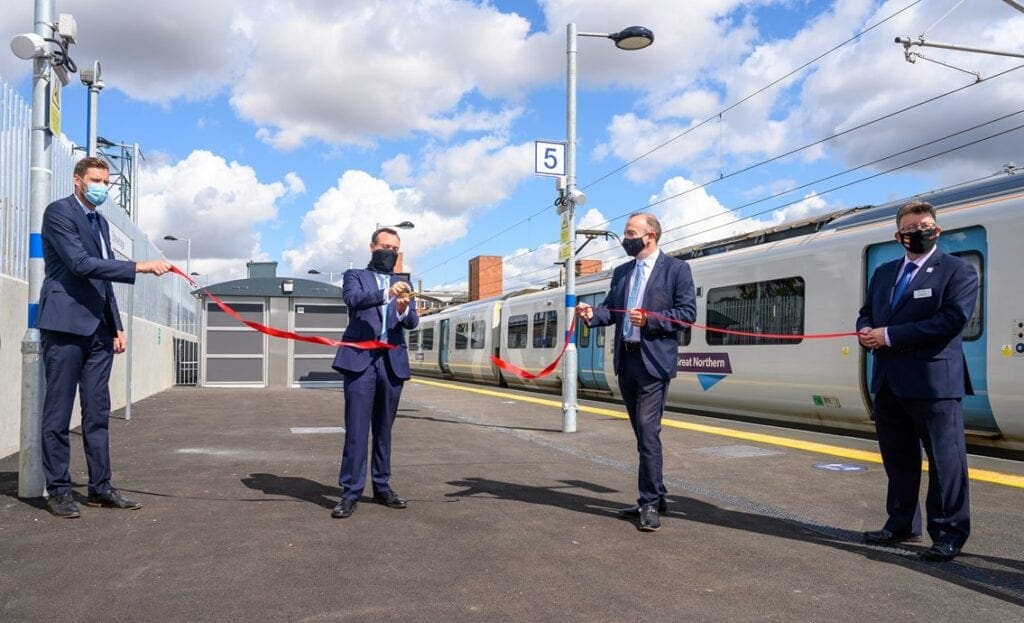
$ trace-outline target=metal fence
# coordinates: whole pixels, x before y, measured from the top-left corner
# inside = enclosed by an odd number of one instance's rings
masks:
[[[26,282],[28,266],[30,145],[31,109],[21,96],[0,77],[0,210],[0,274]],[[199,304],[187,283],[172,274],[159,279],[142,277],[133,285],[115,284],[114,288],[121,310],[134,316],[194,336],[198,336]],[[84,155],[63,134],[51,143],[52,195],[54,199],[70,195],[73,191],[73,170],[75,162]],[[133,241],[133,260],[166,259],[123,208],[112,200],[100,208],[101,213]]]

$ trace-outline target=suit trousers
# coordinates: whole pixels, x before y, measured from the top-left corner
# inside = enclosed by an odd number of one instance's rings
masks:
[[[637,443],[639,458],[638,480],[639,504],[655,504],[667,494],[663,479],[663,455],[660,437],[662,413],[666,402],[669,380],[652,376],[646,369],[640,351],[629,351],[621,350],[618,382]]]
[[[42,461],[48,491],[51,496],[61,495],[71,491],[72,483],[69,472],[70,453],[69,428],[76,390],[80,397],[83,441],[89,477],[88,489],[90,494],[98,494],[109,490],[111,475],[108,432],[110,409],[109,379],[113,360],[113,335],[106,323],[100,322],[95,333],[87,337],[58,331],[41,330],[41,341],[46,383],[41,425],[42,439]]]
[[[390,492],[391,464],[391,434],[404,381],[396,378],[388,369],[386,350],[374,350],[370,365],[362,372],[344,372],[344,387],[345,405],[344,409],[345,435],[339,480],[343,498],[357,501],[366,485],[366,468],[368,449],[368,436],[372,430],[373,446],[371,467],[373,494],[382,495]]]
[[[884,466],[888,479],[887,507],[888,519],[885,528],[900,534],[921,534],[919,495],[921,472],[921,450],[922,444],[929,462],[926,504],[928,533],[935,543],[949,543],[961,548],[970,534],[970,515],[967,464],[961,399],[907,399],[895,397],[884,383],[874,400],[876,432]]]

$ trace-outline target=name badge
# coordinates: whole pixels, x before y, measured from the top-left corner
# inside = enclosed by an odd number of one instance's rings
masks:
[[[914,290],[913,295],[914,299],[928,298],[932,296],[932,290],[929,288],[927,289]]]

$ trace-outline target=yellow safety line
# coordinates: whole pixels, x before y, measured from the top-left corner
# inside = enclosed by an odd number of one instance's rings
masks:
[[[662,425],[667,427],[756,442],[814,453],[834,456],[878,464],[882,462],[879,453],[846,448],[839,446],[759,433],[741,431],[719,426],[713,426],[663,418]],[[411,382],[425,385],[474,393],[486,396],[513,399],[520,402],[560,408],[563,404],[559,401],[469,386],[457,385],[449,383],[415,378]],[[1016,475],[971,467],[968,472],[971,480],[1024,489],[1024,476]],[[578,411],[592,414],[621,419],[628,419],[628,415],[622,411],[584,405],[578,405]],[[927,461],[922,461],[922,468],[927,470]]]

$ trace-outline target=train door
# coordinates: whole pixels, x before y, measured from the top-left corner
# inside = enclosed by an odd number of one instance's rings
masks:
[[[963,334],[963,349],[974,392],[974,396],[965,396],[963,401],[964,423],[967,428],[986,431],[998,431],[988,399],[986,357],[987,327],[985,321],[985,271],[987,252],[986,232],[983,227],[976,226],[953,231],[943,231],[939,240],[939,246],[942,252],[960,257],[970,263],[978,273],[980,286],[973,316],[969,320]],[[889,242],[868,247],[866,272],[868,279],[880,264],[900,258],[904,255],[904,248],[894,240]],[[870,380],[873,369],[873,357],[866,357],[865,379]]]
[[[440,321],[438,341],[439,343],[439,365],[440,369],[443,374],[450,374],[449,361],[449,324],[450,322],[447,318]]]
[[[590,328],[584,323],[577,320],[576,337],[578,356],[578,375],[580,386],[587,389],[608,390],[608,384],[605,373],[605,360],[604,356],[605,334],[606,327],[598,327]],[[577,299],[581,302],[596,306],[604,299],[604,293],[580,295]]]

